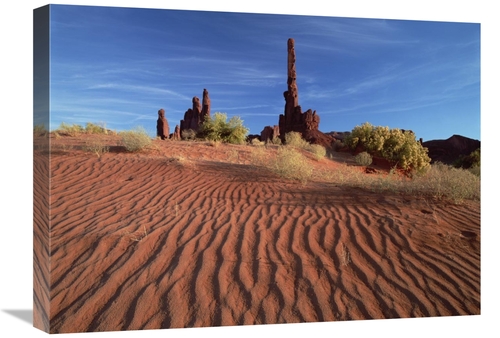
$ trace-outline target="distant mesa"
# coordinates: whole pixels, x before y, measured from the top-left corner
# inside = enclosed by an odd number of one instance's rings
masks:
[[[352,133],[350,131],[346,131],[342,132],[333,131],[331,132],[324,133],[327,135],[332,137],[336,140],[338,140],[343,141],[345,137],[346,137]]]
[[[184,130],[193,129],[191,130],[198,131],[201,124],[208,118],[210,118],[210,109],[211,103],[207,89],[203,89],[202,104],[200,104],[199,98],[195,96],[192,100],[192,107],[187,110],[184,115],[184,119],[180,121],[180,134]]]
[[[466,156],[468,155],[480,147],[481,143],[480,141],[459,135],[454,135],[445,140],[433,140],[422,142],[422,145],[428,149],[428,154],[433,163],[438,161],[447,164],[451,164],[462,155]]]

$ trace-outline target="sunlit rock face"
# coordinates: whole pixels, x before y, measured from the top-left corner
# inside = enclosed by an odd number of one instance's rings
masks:
[[[291,37],[288,41],[288,55],[287,72],[288,76],[287,83],[288,88],[284,93],[285,104],[284,113],[279,116],[279,134],[283,141],[286,133],[294,131],[301,133],[304,139],[312,143],[317,143],[330,148],[333,138],[320,132],[319,129],[320,118],[316,111],[309,109],[303,113],[299,101],[296,67],[295,42]]]
[[[208,118],[210,118],[210,107],[211,103],[207,89],[203,90],[202,104],[197,96],[193,97],[192,102],[192,107],[186,111],[184,115],[184,119],[180,121],[180,133],[184,130],[191,129],[195,131],[198,131],[201,124]]]
[[[165,116],[165,110],[161,108],[158,112],[157,129],[157,136],[161,138],[162,140],[170,138],[169,137],[169,127],[168,122]]]

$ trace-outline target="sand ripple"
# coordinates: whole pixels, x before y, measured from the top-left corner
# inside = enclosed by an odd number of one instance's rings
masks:
[[[431,203],[427,201],[344,189],[317,183],[309,183],[305,186],[269,178],[247,166],[205,162],[193,168],[168,159],[150,159],[119,155],[99,158],[55,156],[52,163],[51,273],[50,282],[52,332],[102,331],[254,324],[480,314],[480,213],[477,204],[453,205]],[[477,233],[478,237],[470,239],[460,235],[462,230]]]

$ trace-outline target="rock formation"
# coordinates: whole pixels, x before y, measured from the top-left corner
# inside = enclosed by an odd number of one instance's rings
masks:
[[[202,106],[198,97],[193,97],[192,102],[192,107],[186,111],[184,115],[184,119],[180,121],[180,133],[184,130],[191,129],[198,132],[200,124],[207,118],[210,117],[210,100],[207,89],[204,89],[203,96]]]
[[[169,137],[169,127],[168,122],[165,116],[165,110],[161,108],[158,112],[157,129],[157,136],[161,138],[162,140],[170,138]]]
[[[288,41],[288,78],[287,80],[288,90],[284,92],[285,105],[284,114],[281,114],[279,118],[279,132],[282,138],[283,138],[286,133],[293,131],[299,132],[304,135],[306,131],[314,130],[318,130],[320,120],[318,115],[310,109],[303,113],[298,98],[297,76],[296,72],[295,63],[296,58],[295,55],[294,40],[290,38]]]
[[[468,155],[472,152],[481,147],[481,141],[469,138],[459,135],[454,135],[445,140],[433,140],[422,142],[422,146],[428,148],[428,155],[431,159],[431,164],[438,161],[447,164],[451,164],[462,156]]]
[[[207,89],[204,89],[203,93],[202,106],[201,120],[200,123],[203,123],[207,117],[210,117],[210,110],[211,102],[208,93]]]
[[[173,133],[171,136],[171,139],[174,140],[181,140],[181,134],[179,125],[176,125]]]
[[[269,126],[263,127],[265,128],[261,131],[260,140],[264,142],[269,142],[273,141],[273,139],[280,136],[279,126],[275,125],[274,126],[274,127]]]
[[[333,138],[320,132],[319,130],[320,116],[310,109],[303,113],[300,104],[299,106],[297,78],[295,63],[296,60],[294,44],[294,39],[290,38],[288,41],[288,56],[287,71],[288,75],[287,84],[288,88],[284,93],[285,104],[284,113],[279,116],[279,134],[283,141],[285,134],[292,131],[300,132],[305,139],[310,142],[320,144],[326,147],[330,147]]]

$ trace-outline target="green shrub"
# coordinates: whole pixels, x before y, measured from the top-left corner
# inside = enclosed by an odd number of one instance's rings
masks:
[[[430,159],[427,154],[428,150],[421,145],[416,139],[414,134],[409,131],[403,131],[399,129],[390,129],[387,127],[375,127],[368,123],[362,125],[355,127],[350,134],[344,140],[345,144],[353,150],[358,146],[362,146],[364,150],[373,155],[379,156],[395,163],[401,168],[405,170],[412,170],[421,171],[430,165]]]
[[[217,111],[214,115],[204,121],[201,125],[199,135],[207,140],[227,142],[233,144],[244,144],[248,133],[249,129],[243,126],[243,121],[237,116],[232,117],[228,122],[227,119],[227,114],[218,112]]]
[[[136,127],[135,130],[127,131],[120,132],[121,140],[123,145],[127,151],[134,152],[141,150],[151,144],[152,140],[150,136],[149,136],[144,128],[140,127]]]
[[[356,155],[355,158],[356,163],[363,166],[369,166],[371,163],[372,165],[372,157],[368,152],[364,151]]]
[[[480,168],[480,147],[472,152],[468,155],[464,156],[460,156],[458,160],[453,163],[453,166],[457,168],[463,168],[467,169],[472,168]]]

